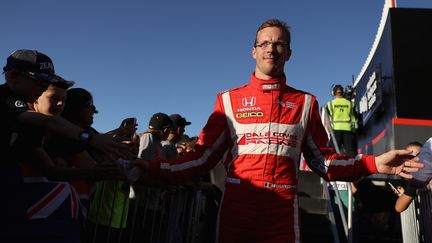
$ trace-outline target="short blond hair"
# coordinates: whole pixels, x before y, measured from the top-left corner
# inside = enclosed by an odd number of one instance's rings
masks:
[[[278,19],[270,19],[265,21],[261,24],[256,32],[256,34],[254,43],[254,47],[256,47],[257,42],[257,38],[258,32],[265,28],[272,27],[276,27],[281,29],[284,34],[285,38],[286,38],[287,44],[288,49],[290,49],[291,34],[287,23]]]

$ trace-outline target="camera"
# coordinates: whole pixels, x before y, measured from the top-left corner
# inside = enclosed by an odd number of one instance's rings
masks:
[[[349,100],[351,100],[355,98],[355,90],[351,85],[347,85],[345,88],[344,93],[344,97]]]

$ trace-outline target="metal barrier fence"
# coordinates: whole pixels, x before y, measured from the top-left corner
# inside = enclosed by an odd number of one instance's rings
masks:
[[[142,186],[138,188],[134,187],[134,197],[129,199],[129,185],[123,182],[102,182],[97,185],[90,207],[88,216],[83,228],[82,242],[86,243],[113,242],[126,242],[130,243],[141,242],[156,242],[161,243],[180,242],[215,242],[216,222],[220,197],[214,186],[206,186],[206,189],[199,189],[195,186],[179,186],[171,188],[163,188]]]
[[[418,195],[404,212],[401,213],[401,224],[402,230],[403,242],[410,243],[417,243],[421,242],[426,243],[432,243],[432,232],[431,228],[432,222],[432,192],[429,186],[425,188],[418,191]]]
[[[432,223],[432,193],[429,186],[428,189],[426,190],[421,190],[419,191],[419,195],[416,199],[416,203],[418,208],[418,218],[420,229],[420,237],[419,237],[421,242],[428,243],[432,242],[432,229],[431,231]]]
[[[401,213],[400,214],[401,223],[402,235],[403,242],[417,243],[421,242],[419,240],[419,224],[417,218],[417,212],[416,201],[414,200],[409,206],[406,210]]]
[[[353,242],[352,236],[353,236],[352,210],[353,209],[352,204],[352,196],[351,183],[347,182],[332,182],[328,185],[332,185],[336,198],[335,202],[337,203],[339,211],[339,215],[340,215],[347,243]],[[329,117],[328,111],[324,105],[321,109],[321,119],[329,137],[329,141],[333,141],[333,145],[337,153],[340,154],[341,152],[339,147],[332,127],[330,122]],[[348,192],[347,199],[348,199],[347,212],[347,216],[345,213],[339,190],[338,183],[345,184]]]

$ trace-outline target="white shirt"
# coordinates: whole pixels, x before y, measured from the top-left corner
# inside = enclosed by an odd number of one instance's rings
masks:
[[[413,176],[415,181],[422,182],[420,183],[425,184],[429,182],[432,178],[432,137],[430,137],[423,146],[418,156],[420,161],[425,164],[424,168],[420,169],[418,172],[412,173]]]

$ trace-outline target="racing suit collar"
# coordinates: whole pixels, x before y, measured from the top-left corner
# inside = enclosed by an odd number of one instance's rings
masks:
[[[281,76],[283,77],[266,80],[260,79],[255,76],[254,72],[251,76],[250,81],[250,85],[255,89],[261,90],[264,91],[279,91],[286,87],[286,77],[285,75]]]

